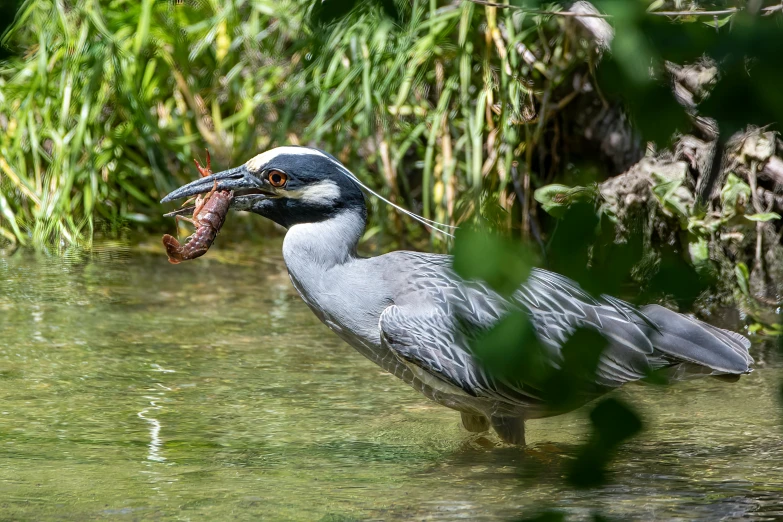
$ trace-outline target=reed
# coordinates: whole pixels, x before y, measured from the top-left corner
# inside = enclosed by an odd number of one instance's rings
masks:
[[[152,230],[162,227],[157,199],[192,176],[191,161],[209,147],[217,165],[234,165],[265,149],[288,143],[311,144],[333,152],[366,182],[391,198],[433,219],[456,223],[475,213],[498,214],[510,225],[516,198],[525,230],[536,179],[530,167],[547,123],[563,105],[552,94],[570,84],[572,70],[586,65],[591,48],[569,30],[566,17],[535,15],[462,1],[412,0],[403,7],[400,21],[388,18],[379,7],[365,6],[321,30],[310,25],[309,2],[290,0],[186,0],[182,2],[154,0],[26,0],[4,41],[15,54],[0,65],[0,233],[6,241],[36,244],[89,242],[99,227],[110,234],[129,224]],[[425,240],[429,233],[377,206],[368,233]],[[518,190],[511,190],[516,170]]]

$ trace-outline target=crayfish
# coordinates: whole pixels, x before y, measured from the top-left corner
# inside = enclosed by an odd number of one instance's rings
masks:
[[[180,215],[175,215],[177,223],[182,220],[192,223],[196,227],[196,231],[181,245],[176,238],[168,234],[163,235],[162,240],[167,252],[169,263],[178,264],[182,261],[194,259],[205,254],[213,243],[226,218],[233,195],[233,191],[217,190],[217,181],[215,181],[212,190],[204,195],[196,196],[191,219]],[[206,165],[202,167],[198,160],[193,159],[201,176],[205,177],[212,174],[210,154],[207,150]]]

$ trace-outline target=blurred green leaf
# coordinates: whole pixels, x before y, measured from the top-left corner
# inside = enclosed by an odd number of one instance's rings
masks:
[[[672,248],[666,248],[661,251],[657,271],[650,279],[648,286],[642,294],[640,300],[650,302],[665,296],[673,298],[681,309],[687,310],[691,308],[693,304],[702,292],[709,287],[712,275],[708,271],[698,272],[694,266],[683,258],[683,255]]]
[[[548,251],[549,269],[562,274],[582,284],[589,283],[590,278],[589,269],[589,251],[598,233],[599,219],[593,206],[583,203],[577,203],[569,206],[560,221],[550,240]]]
[[[728,136],[743,129],[749,124],[761,126],[777,121],[783,121],[783,99],[779,94],[779,87],[783,81],[783,70],[779,65],[783,50],[783,40],[778,18],[773,16],[754,16],[746,12],[738,12],[725,30],[720,30],[720,38],[711,39],[703,51],[721,64],[721,78],[705,101],[699,107],[700,112],[719,121],[723,132]],[[715,33],[715,30],[704,27],[706,31]]]
[[[645,14],[643,3],[636,1],[599,0],[595,3],[608,14],[612,15],[615,34],[612,44],[612,56],[616,63],[622,71],[624,77],[636,85],[642,85],[650,83],[650,73],[649,69],[655,57],[654,51],[643,32],[637,29],[639,21]]]
[[[600,402],[593,410],[589,416],[599,437],[604,444],[611,446],[617,445],[641,431],[643,427],[641,420],[637,413],[629,406],[617,399],[613,398],[607,398]]]
[[[549,374],[551,366],[547,354],[535,335],[535,331],[526,313],[520,311],[509,313],[490,329],[475,338],[471,344],[472,353],[485,370],[496,379],[525,387],[540,388],[544,380]]]
[[[618,103],[623,103],[627,110],[635,127],[640,131],[644,139],[663,145],[669,143],[676,132],[685,132],[690,128],[690,122],[684,109],[677,102],[668,83],[650,80],[639,84],[636,79],[628,76],[627,72],[619,66],[613,58],[609,57],[598,66],[596,74],[601,89],[608,99]],[[645,68],[648,74],[652,64],[648,62]]]
[[[617,399],[611,397],[601,401],[591,412],[590,417],[593,428],[593,432],[589,441],[584,447],[572,465],[568,477],[569,482],[578,487],[594,487],[602,485],[606,480],[606,468],[612,456],[619,445],[640,432],[643,428],[643,424],[638,414],[627,405]]]
[[[688,250],[691,262],[697,270],[703,269],[709,263],[709,248],[707,239],[703,237],[693,237],[688,244]]]
[[[520,242],[509,238],[505,238],[489,232],[469,229],[458,229],[453,250],[454,260],[454,269],[462,278],[483,280],[495,290],[504,295],[512,295],[528,277],[534,262],[534,257],[529,249]]]
[[[550,369],[542,388],[542,397],[546,400],[553,411],[568,411],[582,405],[591,394],[601,393],[595,383],[595,374],[601,355],[607,345],[607,340],[595,330],[589,329],[579,329],[570,336],[561,349],[562,358],[557,369]]]
[[[645,252],[641,235],[632,235],[624,242],[618,243],[614,222],[605,217],[600,218],[594,205],[577,201],[566,209],[550,241],[547,256],[549,269],[562,274],[578,282],[583,289],[594,295],[619,293],[624,286],[632,283],[632,267],[640,261]]]

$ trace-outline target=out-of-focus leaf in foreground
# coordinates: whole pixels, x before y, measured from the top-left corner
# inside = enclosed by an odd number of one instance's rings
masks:
[[[540,398],[554,412],[570,411],[607,391],[596,384],[596,369],[608,342],[598,331],[591,329],[577,329],[559,349],[540,342],[527,310],[522,308],[510,312],[491,328],[477,334],[470,317],[460,318],[462,324],[472,335],[471,350],[478,363],[498,382],[506,383]],[[555,267],[560,272],[588,283],[593,280],[597,294],[610,281],[624,279],[635,258],[633,254],[638,248],[628,247],[616,251],[620,264],[613,262],[613,248],[607,244],[591,250],[590,245],[597,237],[598,219],[592,205],[578,204],[567,207],[551,245]],[[477,230],[465,230],[458,233],[454,250],[454,269],[464,278],[482,280],[506,296],[511,296],[531,273],[532,257],[522,243]],[[581,452],[569,475],[569,480],[577,486],[588,487],[603,483],[606,477],[606,468],[615,450],[622,442],[641,430],[641,420],[631,409],[616,399],[605,399],[590,413],[594,433]],[[604,243],[611,243],[612,229],[608,226]]]
[[[662,251],[657,272],[651,279],[649,285],[642,294],[641,301],[652,301],[663,296],[671,296],[682,309],[690,309],[701,293],[709,286],[709,275],[701,274],[677,252],[672,249],[667,249]]]
[[[593,429],[590,439],[574,462],[568,476],[569,482],[578,487],[592,487],[600,485],[606,481],[606,467],[618,446],[623,442],[640,432],[644,428],[640,417],[629,406],[615,398],[608,398],[601,401],[593,410],[590,415]]]
[[[529,275],[534,262],[534,258],[530,250],[521,242],[484,231],[467,229],[460,229],[457,233],[454,249],[454,268],[458,275],[466,279],[477,279],[485,281],[495,290],[504,295],[508,296],[518,289],[521,283],[525,281]]]
[[[551,366],[548,355],[536,336],[532,325],[526,313],[520,311],[510,313],[472,342],[471,347],[474,357],[493,378],[529,389],[535,389],[537,394],[544,385],[549,374]]]
[[[601,355],[606,347],[607,343],[606,339],[594,330],[584,329],[579,329],[571,335],[561,349],[562,358],[558,363],[558,367],[550,367],[542,391],[542,396],[554,411],[568,411],[582,405],[587,400],[599,392],[599,388],[595,383],[595,374]]]

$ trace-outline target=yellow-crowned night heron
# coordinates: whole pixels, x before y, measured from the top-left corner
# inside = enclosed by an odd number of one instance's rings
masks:
[[[164,202],[208,192],[217,179],[219,189],[239,191],[232,203],[232,209],[254,212],[287,228],[282,251],[294,287],[320,320],[365,356],[438,403],[461,412],[464,426],[473,431],[485,431],[490,424],[504,441],[524,445],[524,420],[552,414],[523,383],[499,379],[485,373],[471,354],[461,318],[468,318],[470,324],[486,329],[512,310],[526,311],[540,341],[551,355],[551,364],[558,365],[562,343],[578,328],[595,329],[609,341],[595,373],[595,386],[603,392],[646,377],[653,369],[670,368],[675,379],[701,375],[737,376],[750,371],[749,341],[741,335],[723,330],[653,304],[639,310],[612,297],[593,298],[573,282],[554,273],[536,269],[511,299],[505,299],[483,284],[461,280],[451,269],[451,256],[399,251],[371,258],[358,257],[356,248],[366,226],[366,207],[362,189],[372,192],[333,156],[313,148],[284,146],[262,153],[241,166],[190,183],[165,196]],[[395,206],[406,214],[431,226],[439,225]],[[584,403],[597,395],[586,394]]]

